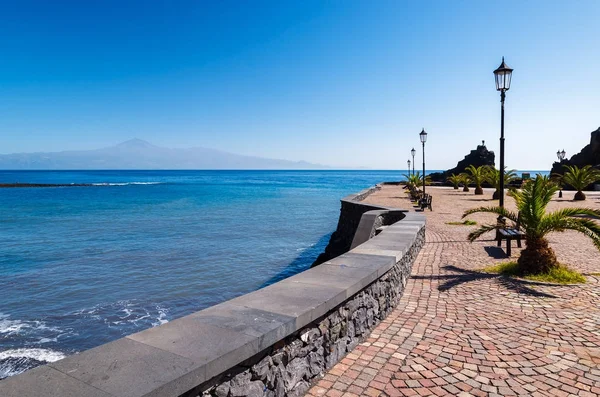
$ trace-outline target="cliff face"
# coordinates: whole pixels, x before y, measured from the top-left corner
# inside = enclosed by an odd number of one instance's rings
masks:
[[[596,167],[600,167],[600,127],[596,130],[591,132],[590,143],[583,148],[580,152],[572,156],[569,160],[564,160],[562,163],[554,162],[551,172],[563,174],[564,170],[563,165],[574,165],[580,167],[587,165],[591,165]]]
[[[442,173],[437,173],[431,174],[431,179],[434,181],[439,181],[444,182],[447,178],[453,174],[459,174],[466,171],[465,170],[470,164],[476,167],[486,165],[495,166],[495,155],[493,151],[488,151],[483,140],[481,145],[478,145],[476,149],[471,151],[465,158],[457,163],[457,166]]]

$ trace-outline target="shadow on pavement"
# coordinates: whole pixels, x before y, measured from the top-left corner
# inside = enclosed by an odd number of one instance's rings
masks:
[[[503,249],[501,247],[493,246],[485,246],[484,249],[488,255],[489,256],[495,259],[500,259],[507,258],[507,256]]]
[[[511,290],[518,293],[538,297],[556,298],[556,296],[535,290],[531,285],[536,285],[535,283],[527,282],[512,278],[500,275],[471,270],[462,269],[452,265],[442,266],[442,269],[458,273],[459,274],[449,274],[433,276],[411,276],[411,278],[416,279],[447,280],[438,286],[438,290],[443,292],[462,284],[474,281],[490,279],[497,279],[499,283],[507,289]]]

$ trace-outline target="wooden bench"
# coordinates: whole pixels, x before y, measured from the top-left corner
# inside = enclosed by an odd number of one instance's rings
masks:
[[[500,224],[497,230],[497,234],[496,238],[498,247],[502,247],[501,246],[502,239],[507,241],[507,247],[506,251],[507,257],[511,257],[511,244],[512,240],[517,240],[517,247],[520,248],[522,247],[521,240],[525,238],[525,233],[520,230],[520,213],[516,224],[514,228],[509,228],[504,225],[506,224]]]
[[[421,208],[421,210],[426,210],[424,209],[429,208],[431,212],[432,210],[432,196],[426,193],[424,197],[420,199],[419,204]]]

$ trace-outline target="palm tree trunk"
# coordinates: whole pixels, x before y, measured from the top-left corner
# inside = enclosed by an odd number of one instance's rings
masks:
[[[585,200],[586,198],[585,194],[581,191],[577,191],[574,197],[574,200],[579,201]]]
[[[466,185],[464,185],[463,190],[463,192],[469,192],[469,187]]]
[[[495,190],[492,197],[493,200],[498,200],[500,196],[500,194],[499,190]]]
[[[475,195],[482,195],[484,194],[483,190],[481,186],[477,186],[475,190]]]
[[[552,268],[557,266],[558,264],[555,254],[552,248],[548,246],[548,242],[545,238],[533,239],[530,238],[526,240],[526,248],[522,251],[518,261],[519,269],[522,274],[534,274],[547,273]]]

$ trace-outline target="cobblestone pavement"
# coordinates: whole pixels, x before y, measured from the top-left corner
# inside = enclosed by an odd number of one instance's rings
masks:
[[[418,257],[401,302],[388,318],[378,325],[367,340],[350,353],[310,389],[306,396],[442,396],[447,395],[472,396],[600,396],[600,254],[584,236],[569,232],[553,234],[549,239],[560,261],[584,273],[588,281],[584,285],[561,286],[519,281],[486,274],[476,271],[483,267],[506,261],[492,240],[470,244],[466,240],[467,233],[475,227],[448,225],[449,221],[459,221],[464,209],[491,204],[491,190],[486,190],[483,197],[447,188],[428,188],[433,197],[433,212],[426,211],[427,220],[426,243]],[[365,201],[406,208],[413,208],[399,187],[386,186]],[[566,206],[600,207],[600,194],[589,193],[587,201],[575,203],[568,201],[573,192],[565,192],[565,200],[553,200],[550,209]],[[476,214],[468,218],[479,222],[494,219],[492,214]],[[512,249],[513,261],[518,257],[520,249]],[[508,197],[506,205],[515,205]]]

